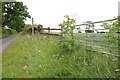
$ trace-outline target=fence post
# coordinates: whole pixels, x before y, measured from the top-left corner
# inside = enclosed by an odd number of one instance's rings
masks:
[[[50,34],[50,27],[48,27],[48,34]]]
[[[63,32],[63,28],[61,27],[61,39],[60,40],[61,42],[64,36],[64,34],[62,32]]]
[[[63,36],[62,32],[63,30],[62,26],[61,28],[61,36]]]
[[[34,21],[32,17],[32,35],[34,35],[34,27],[33,24],[34,26]]]
[[[118,62],[119,60],[118,67],[117,76],[120,80],[120,57],[118,57]],[[119,35],[120,27],[118,30],[118,50],[120,51],[120,48],[119,49],[120,45],[120,40],[119,42],[120,38],[120,33]],[[120,16],[120,0],[118,3],[118,16]],[[119,52],[118,51],[118,55],[120,55],[120,52]],[[120,24],[119,22],[118,24]]]

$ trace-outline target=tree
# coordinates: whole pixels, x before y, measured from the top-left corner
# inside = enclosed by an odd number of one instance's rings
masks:
[[[42,31],[41,30],[42,27],[43,29],[43,25],[39,24],[38,27],[38,32]]]
[[[43,25],[39,24],[38,27],[39,28],[43,28]]]
[[[115,21],[103,22],[101,26],[105,28],[105,29],[109,29],[109,33],[113,33],[120,32],[119,29],[120,31],[120,16],[114,18],[117,19]]]
[[[3,16],[2,19],[2,25],[3,27],[8,26],[10,28],[15,30],[19,32],[22,31],[23,27],[24,29],[25,23],[24,21],[27,19],[25,18],[31,18],[31,17],[27,11],[28,8],[24,5],[23,6],[23,2],[3,2],[2,5],[2,13],[3,11],[2,16]]]
[[[81,28],[76,28],[76,20],[72,19],[67,15],[63,16],[68,20],[64,21],[62,22],[64,23],[59,24],[60,27],[64,29],[65,30],[61,33],[64,34],[69,34],[70,36],[70,38],[71,36],[73,40],[74,38],[74,31],[72,30],[76,29],[80,29]]]
[[[61,33],[64,34],[69,34],[70,37],[72,37],[72,39],[61,39],[63,40],[59,43],[61,44],[58,44],[60,48],[60,49],[62,52],[60,53],[70,53],[74,51],[76,48],[77,50],[77,47],[75,43],[76,42],[74,34],[74,29],[79,29],[81,28],[76,28],[76,20],[75,19],[71,19],[68,15],[63,16],[66,18],[66,21],[63,21],[63,23],[59,24],[60,27],[64,29],[65,30]]]

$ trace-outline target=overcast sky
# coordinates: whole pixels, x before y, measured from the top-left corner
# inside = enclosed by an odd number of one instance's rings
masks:
[[[77,24],[79,24],[86,21],[98,21],[103,20],[112,19],[116,16],[118,15],[118,3],[120,0],[18,0],[21,1],[26,5],[27,5],[28,9],[28,11],[30,14],[34,19],[36,24],[41,24],[45,26],[51,25],[49,26],[52,27],[58,27],[56,26],[64,20],[64,15],[68,14],[72,18],[76,19],[77,20]],[[26,23],[29,24],[31,24],[31,20],[29,19],[27,19]]]

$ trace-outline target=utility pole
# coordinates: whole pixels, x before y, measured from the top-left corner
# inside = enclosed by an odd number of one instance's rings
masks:
[[[32,35],[34,35],[34,19],[32,17]]]

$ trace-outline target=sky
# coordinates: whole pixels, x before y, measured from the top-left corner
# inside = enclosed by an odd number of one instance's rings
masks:
[[[28,8],[28,12],[30,13],[31,17],[35,18],[34,19],[34,23],[37,24],[41,24],[45,27],[49,27],[48,26],[56,28],[59,26],[57,25],[63,22],[64,19],[65,21],[64,15],[68,15],[72,18],[76,19],[76,24],[80,24],[86,21],[99,21],[103,20],[112,19],[116,16],[118,16],[118,3],[120,0],[19,0],[17,1],[22,1]],[[26,24],[31,24],[32,22],[32,20],[31,19],[27,19]]]

